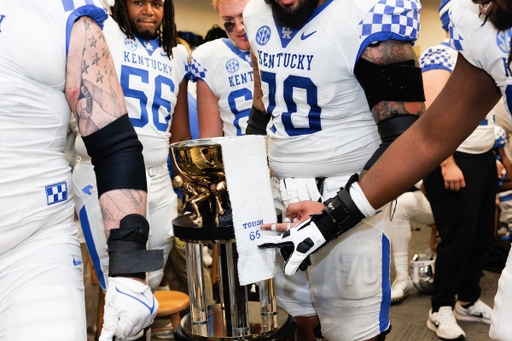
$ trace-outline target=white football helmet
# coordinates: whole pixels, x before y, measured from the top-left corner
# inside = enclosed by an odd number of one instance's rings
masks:
[[[432,292],[432,287],[434,279],[435,265],[436,253],[429,249],[428,249],[418,254],[415,254],[410,264],[411,268],[411,277],[414,284],[421,292],[428,293]]]

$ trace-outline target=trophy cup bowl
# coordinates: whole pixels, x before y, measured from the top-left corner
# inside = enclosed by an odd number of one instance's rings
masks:
[[[220,138],[213,138],[183,141],[178,142],[171,144],[171,150],[174,162],[178,170],[184,177],[189,179],[190,182],[178,175],[173,180],[173,186],[181,190],[185,198],[185,203],[191,207],[193,214],[189,217],[199,228],[212,223],[216,226],[224,225],[231,223],[230,207],[225,180],[224,165],[222,155],[221,140],[231,137],[222,137]],[[226,211],[230,214],[225,216]]]
[[[180,172],[185,176],[196,182],[209,185],[219,183],[225,180],[224,167],[222,156],[222,151],[220,143],[222,139],[231,138],[229,137],[222,137],[220,138],[212,138],[182,141],[171,144],[171,150],[175,164]]]

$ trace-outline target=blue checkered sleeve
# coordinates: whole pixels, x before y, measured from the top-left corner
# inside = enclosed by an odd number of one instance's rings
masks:
[[[437,69],[442,69],[447,71],[452,72],[455,66],[455,60],[452,59],[448,51],[445,49],[436,46],[430,48],[424,52],[420,58],[420,66],[423,72],[430,70]]]
[[[462,42],[464,40],[462,36],[461,37],[459,33],[455,26],[454,26],[452,21],[450,21],[449,29],[450,37],[450,45],[458,51],[463,51]]]
[[[504,148],[507,142],[506,137],[506,133],[504,129],[498,126],[496,126],[494,127],[495,135],[495,143],[493,147],[494,148]]]
[[[192,57],[190,62],[189,69],[190,76],[191,80],[195,81],[199,79],[204,80],[204,79],[206,75],[207,69],[202,66],[197,60]]]
[[[420,15],[421,5],[418,0],[380,0],[363,18],[358,25],[361,41],[365,41],[368,43],[372,41],[384,41],[390,39],[405,41],[415,41],[418,37],[420,25]]]

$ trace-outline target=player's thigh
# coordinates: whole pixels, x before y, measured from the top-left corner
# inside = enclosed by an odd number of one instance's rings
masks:
[[[23,244],[16,248],[0,256],[0,303],[0,339],[7,341],[67,341],[71,340],[86,341],[85,305],[84,300],[82,265],[80,246],[76,244],[58,244],[47,246],[34,252],[32,248]]]
[[[80,162],[75,168],[73,175],[75,208],[92,262],[98,277],[101,286],[105,291],[108,274],[108,269],[109,263],[108,259],[107,242],[100,205],[97,193],[96,180],[93,167],[89,162]]]
[[[148,248],[152,250],[160,249],[163,250],[164,260],[164,265],[167,260],[171,249],[172,227],[172,220],[177,217],[177,196],[173,189],[171,180],[168,173],[158,175],[151,179],[148,195],[148,205],[149,209],[147,215],[150,225],[150,233],[148,241]],[[148,281],[151,288],[156,290],[163,276],[163,268],[149,273]]]
[[[283,308],[292,316],[314,316],[316,313],[311,300],[311,290],[307,272],[298,270],[293,276],[286,276],[283,269],[284,263],[283,257],[279,254],[276,257],[276,267],[275,288],[277,305]]]
[[[372,338],[388,328],[389,324],[388,310],[390,297],[389,272],[389,240],[381,230],[386,230],[383,226],[378,227],[362,222],[334,242],[329,244],[311,257],[313,265],[309,270],[313,304],[319,317],[322,328],[322,334],[329,340],[364,340]],[[380,214],[389,214],[387,209]]]

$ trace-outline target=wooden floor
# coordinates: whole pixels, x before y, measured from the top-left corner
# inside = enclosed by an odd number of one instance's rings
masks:
[[[390,318],[392,325],[392,331],[385,341],[433,341],[438,339],[434,332],[427,329],[426,324],[430,307],[430,296],[421,293],[415,288],[414,292],[401,303],[396,305],[392,305],[390,309]],[[96,316],[98,297],[99,285],[92,285],[91,275],[86,254],[85,247],[83,247],[84,270],[84,280],[86,287],[85,291],[86,299],[86,307],[88,322],[88,341],[95,341],[96,327]],[[412,238],[409,249],[409,258],[411,259],[413,255],[428,248],[430,236],[430,230],[427,226],[421,225],[413,224]],[[485,271],[481,280],[482,294],[481,299],[486,303],[492,307],[494,298],[497,288],[497,282],[500,274]],[[465,322],[459,322],[459,324],[466,333],[466,340],[471,341],[484,341],[491,340],[488,335],[489,326],[484,324]],[[392,264],[391,281],[395,276],[394,268]],[[155,341],[159,340],[155,336],[151,336],[151,341]],[[161,325],[164,322],[157,322]]]

